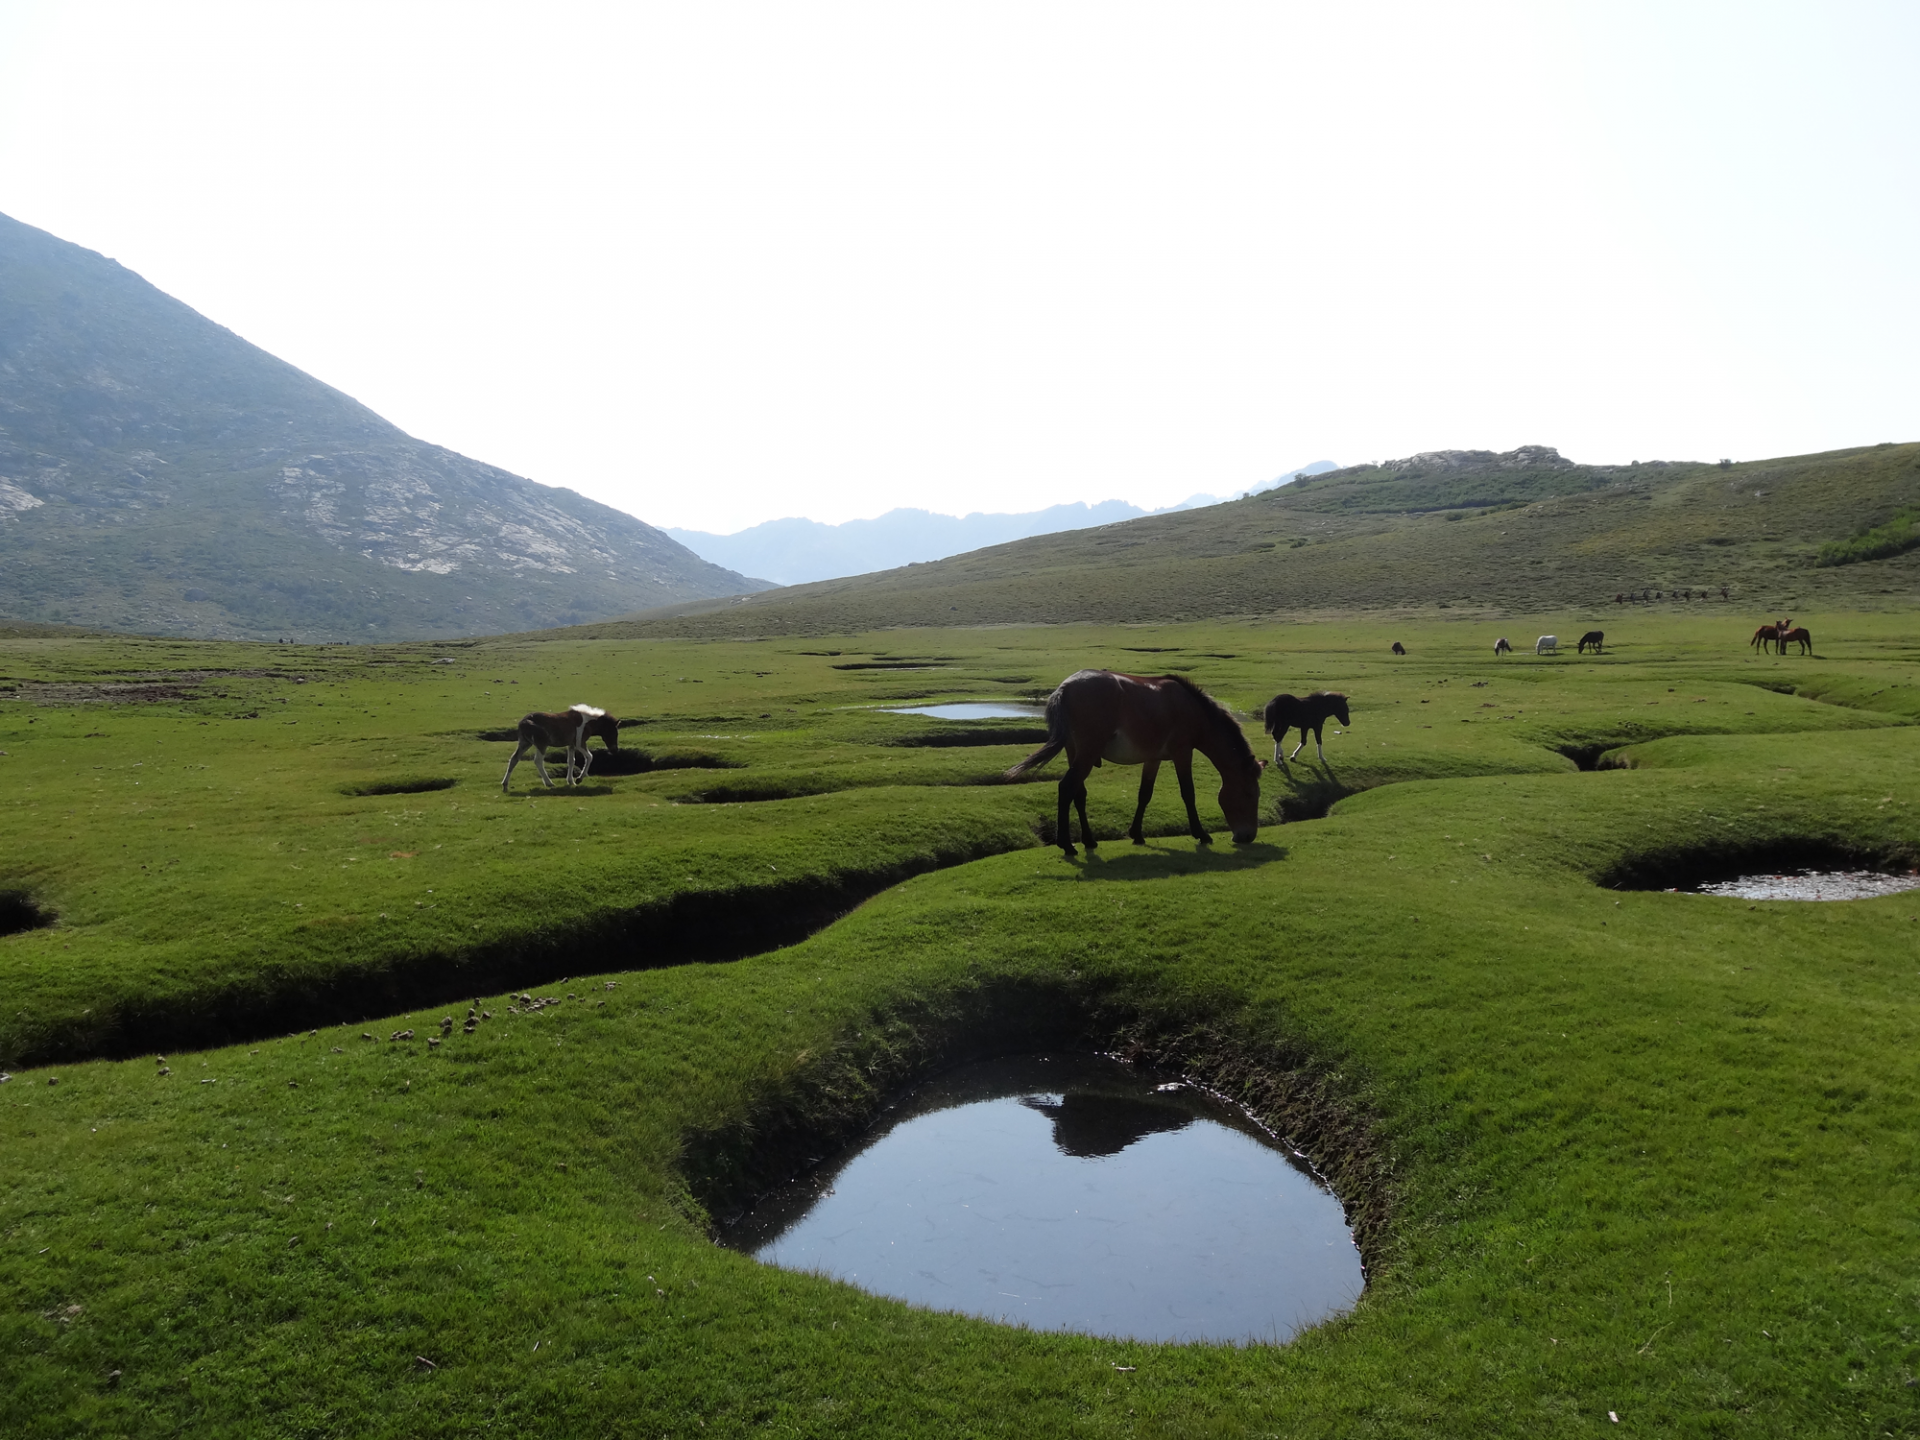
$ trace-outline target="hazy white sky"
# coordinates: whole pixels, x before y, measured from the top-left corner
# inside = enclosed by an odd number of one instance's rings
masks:
[[[908,503],[954,513],[1121,497],[1147,506],[1246,486],[1316,457],[1351,463],[1439,448],[1553,444],[1578,460],[1750,457],[1920,437],[1920,118],[1920,4],[1392,4],[851,4],[31,4],[0,0],[0,211],[112,256],[175,296],[425,438],[664,523],[726,531],[787,514],[837,521]]]

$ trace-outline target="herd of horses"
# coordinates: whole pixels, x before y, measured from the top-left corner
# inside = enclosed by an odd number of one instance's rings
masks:
[[[1204,845],[1212,842],[1197,813],[1192,760],[1196,751],[1211,762],[1223,781],[1216,798],[1235,842],[1250,843],[1258,831],[1260,780],[1268,762],[1256,757],[1233,713],[1190,680],[1177,675],[1145,676],[1086,668],[1066,677],[1045,702],[1046,742],[1004,773],[1016,780],[1065,752],[1068,769],[1058,785],[1055,842],[1066,856],[1075,856],[1070,812],[1078,812],[1082,844],[1090,851],[1098,846],[1087,816],[1087,776],[1105,762],[1143,767],[1135,812],[1128,834],[1134,844],[1145,844],[1143,821],[1163,762],[1173,766],[1193,839]],[[599,736],[609,752],[618,752],[618,720],[598,707],[578,703],[562,713],[530,713],[521,719],[501,789],[507,792],[514,768],[530,750],[544,785],[554,788],[543,758],[548,748],[565,748],[569,786],[584,781],[594,759],[587,740]],[[1285,769],[1311,736],[1324,765],[1323,729],[1328,720],[1351,727],[1346,694],[1319,690],[1301,698],[1282,692],[1263,706],[1264,731],[1274,740],[1273,762]],[[1758,648],[1797,642],[1811,654],[1811,636],[1788,620],[1761,626],[1750,643]],[[1579,638],[1579,651],[1601,653],[1605,635],[1596,629]],[[1557,637],[1543,634],[1536,643],[1536,654],[1557,651]],[[1291,752],[1283,753],[1284,740],[1297,728],[1301,737]],[[1495,656],[1512,653],[1511,643],[1503,636],[1496,643]],[[1401,642],[1393,642],[1394,654],[1407,654]]]

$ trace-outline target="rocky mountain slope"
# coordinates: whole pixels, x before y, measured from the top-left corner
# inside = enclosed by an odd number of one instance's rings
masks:
[[[1920,501],[1920,444],[1908,443],[1740,463],[1702,462],[1585,466],[1538,445],[1508,452],[1444,451],[1331,472],[1223,505],[1004,544],[930,564],[773,591],[733,601],[684,605],[633,618],[627,633],[706,635],[844,633],[890,626],[1091,621],[1102,623],[1441,607],[1488,614],[1573,612],[1600,618],[1632,603],[1736,605],[1760,615],[1829,607],[1892,609],[1920,602],[1920,529],[1911,550],[1861,545],[1862,562],[1834,565],[1822,545],[1882,527]]]
[[[702,560],[656,528],[567,490],[544,486],[411,437],[352,399],[237,337],[107,258],[0,215],[0,618],[192,636],[321,640],[470,635],[574,623],[642,608],[763,588],[760,583]]]

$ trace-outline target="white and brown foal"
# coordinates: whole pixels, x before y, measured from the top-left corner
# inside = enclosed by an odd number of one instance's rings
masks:
[[[514,768],[530,748],[543,784],[553,789],[544,761],[545,751],[551,747],[564,747],[567,751],[567,782],[571,786],[585,779],[593,757],[586,744],[589,738],[599,735],[610,752],[618,750],[618,721],[604,710],[585,704],[576,704],[563,713],[529,713],[518,722],[516,749],[508,764],[502,783],[503,792],[507,791]],[[575,772],[576,758],[579,766],[577,780]]]

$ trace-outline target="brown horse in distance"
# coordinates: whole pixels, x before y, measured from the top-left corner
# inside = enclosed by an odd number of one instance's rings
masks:
[[[1257,834],[1260,774],[1265,765],[1256,759],[1239,725],[1222,705],[1191,682],[1178,676],[1145,677],[1100,670],[1082,670],[1066,678],[1046,701],[1048,742],[1005,773],[1012,780],[1044,765],[1064,749],[1069,769],[1059,784],[1056,841],[1066,856],[1074,856],[1068,807],[1077,806],[1082,839],[1089,851],[1097,847],[1086,812],[1086,776],[1105,761],[1143,766],[1136,811],[1129,834],[1135,844],[1144,844],[1143,820],[1162,761],[1173,763],[1193,836],[1202,845],[1211,841],[1197,814],[1192,768],[1192,752],[1199,749],[1222,776],[1217,799],[1236,842],[1249,843]]]
[[[1757,628],[1749,642],[1750,647],[1756,648],[1762,653],[1770,653],[1772,646],[1781,640],[1781,631],[1777,625],[1763,624]],[[1784,647],[1780,653],[1784,654]]]
[[[1802,654],[1812,654],[1812,642],[1810,632],[1804,627],[1794,627],[1781,631],[1778,637],[1780,654],[1785,655],[1787,643],[1796,643],[1800,645]]]
[[[554,788],[545,766],[544,755],[547,748],[563,746],[567,749],[567,781],[570,786],[576,784],[575,761],[579,762],[578,780],[585,780],[593,756],[587,748],[588,738],[600,736],[610,753],[618,751],[618,723],[615,717],[596,707],[578,703],[563,713],[537,712],[526,715],[518,723],[516,749],[508,764],[502,783],[503,792],[507,791],[513,770],[530,748],[541,778],[547,788]]]

